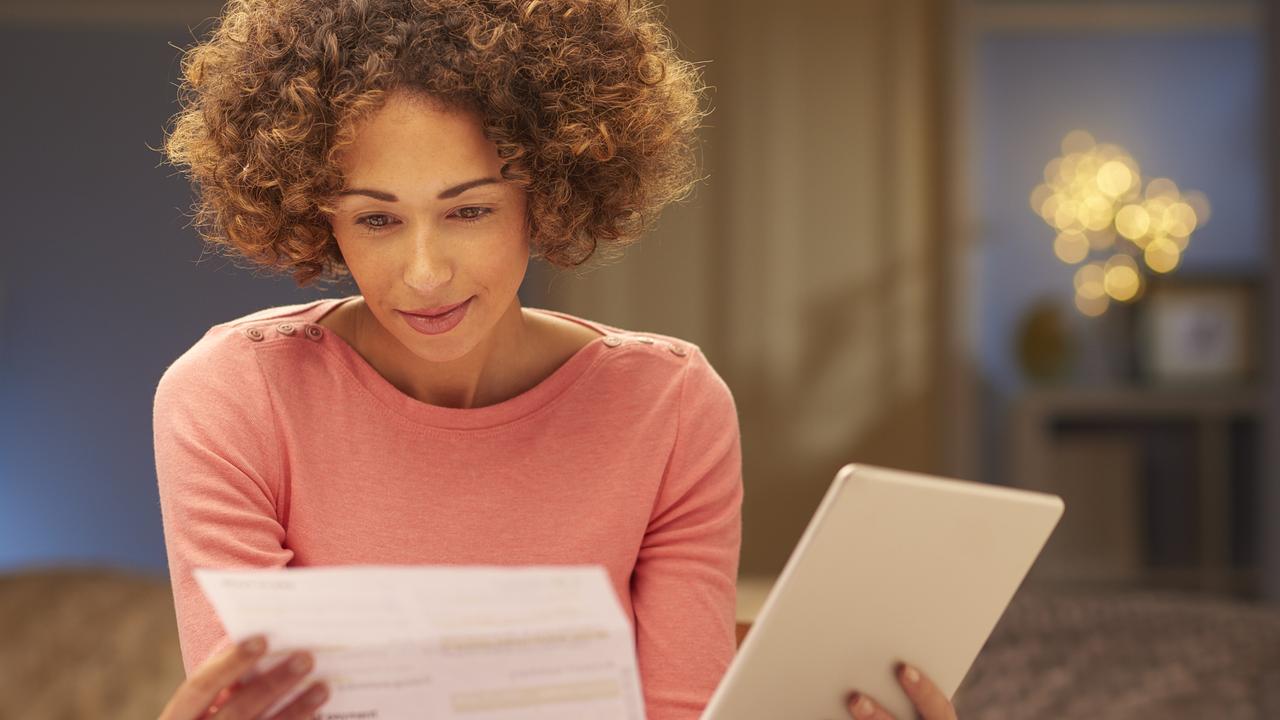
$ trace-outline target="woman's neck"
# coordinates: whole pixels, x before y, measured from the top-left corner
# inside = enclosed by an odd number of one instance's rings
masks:
[[[537,362],[537,338],[518,299],[514,299],[487,336],[468,353],[456,359],[444,362],[426,361],[410,352],[374,317],[361,297],[353,304],[351,329],[356,348],[375,369],[402,392],[428,404],[453,408],[473,408],[496,404],[519,394],[533,385],[529,381],[531,369]]]

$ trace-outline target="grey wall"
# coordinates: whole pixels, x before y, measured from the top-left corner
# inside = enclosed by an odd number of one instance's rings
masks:
[[[0,264],[0,568],[39,563],[102,563],[160,571],[165,564],[152,455],[150,413],[155,384],[166,367],[212,324],[266,305],[302,301],[318,293],[235,269],[223,258],[205,253],[183,214],[191,199],[186,181],[147,147],[160,147],[163,125],[173,111],[178,52],[174,47],[190,37],[184,25],[139,29],[0,25],[0,85],[5,89],[2,116],[3,253]]]
[[[1266,597],[1280,601],[1280,524],[1274,520],[1280,516],[1280,421],[1280,381],[1275,368],[1280,354],[1280,285],[1272,282],[1269,299],[1268,340],[1268,387],[1266,405],[1271,420],[1266,427],[1266,449],[1267,471],[1263,476],[1267,481],[1259,511],[1264,544],[1263,558]],[[1280,135],[1275,128],[1280,128],[1280,9],[1274,2],[1267,5],[1267,44],[1266,75],[1269,102],[1267,110],[1269,178],[1268,266],[1273,277],[1280,276]]]

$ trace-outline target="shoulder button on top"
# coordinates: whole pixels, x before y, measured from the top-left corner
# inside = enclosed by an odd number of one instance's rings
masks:
[[[650,345],[655,343],[655,339],[645,336],[637,337],[637,341],[646,344],[650,344]]]
[[[668,349],[674,354],[682,357],[686,355],[687,351],[682,347],[678,345],[671,344]]]
[[[611,347],[617,347],[623,343],[620,337],[610,335],[603,338],[603,342],[606,346]]]
[[[293,335],[296,331],[294,325],[290,323],[283,323],[276,326],[276,330],[281,334],[286,335]]]
[[[255,341],[260,341],[264,339],[264,335],[260,329],[256,327],[250,327],[244,330],[244,334],[252,340]]]
[[[323,330],[321,327],[314,325],[308,325],[304,327],[304,332],[307,337],[314,340],[318,340],[323,334]]]

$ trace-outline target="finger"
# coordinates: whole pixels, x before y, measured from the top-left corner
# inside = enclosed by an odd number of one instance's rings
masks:
[[[223,688],[218,694],[212,702],[208,710],[208,716],[212,717],[222,705],[228,701],[239,684],[238,681],[231,685]]]
[[[230,644],[203,665],[182,683],[162,712],[159,720],[184,720],[204,715],[215,698],[241,675],[250,669],[266,651],[266,638],[257,634],[237,644]]]
[[[309,686],[306,690],[288,704],[279,712],[268,720],[306,720],[312,717],[313,712],[328,700],[329,695],[327,686],[324,682],[318,681]]]
[[[219,709],[218,716],[219,720],[231,719],[236,720],[256,718],[289,690],[300,682],[314,666],[314,660],[309,652],[299,651],[293,653],[265,672],[248,681]]]
[[[925,675],[916,668],[905,663],[901,663],[896,674],[899,682],[924,720],[956,720],[957,716],[953,705],[944,693]]]
[[[863,693],[852,692],[847,700],[847,707],[852,717],[858,720],[894,720],[893,716],[879,704]]]

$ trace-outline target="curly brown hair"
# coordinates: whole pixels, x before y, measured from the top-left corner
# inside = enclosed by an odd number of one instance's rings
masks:
[[[684,199],[700,180],[696,132],[707,113],[699,107],[705,89],[697,65],[679,58],[654,6],[633,6],[629,0],[230,0],[208,38],[184,51],[178,111],[162,148],[172,164],[185,167],[196,191],[192,220],[205,240],[264,267],[290,273],[300,286],[321,275],[334,280],[349,274],[329,224],[333,195],[344,187],[337,157],[353,141],[357,122],[382,106],[391,90],[406,89],[425,96],[443,108],[476,112],[503,162],[502,175],[526,190],[531,254],[559,267],[578,267],[593,257],[608,258],[651,228],[665,204]]]

